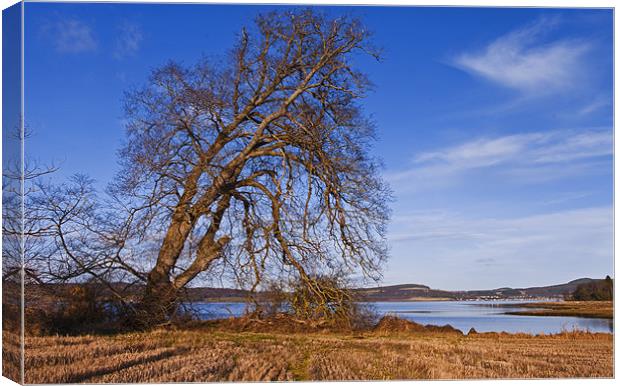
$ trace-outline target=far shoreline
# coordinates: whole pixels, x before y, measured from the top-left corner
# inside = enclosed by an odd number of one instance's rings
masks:
[[[499,307],[507,307],[514,306],[524,308],[534,308],[530,310],[505,312],[510,315],[533,316],[554,316],[577,317],[585,318],[608,319],[613,320],[614,316],[613,301],[562,301],[560,302],[542,302],[519,304],[503,304]]]
[[[489,306],[504,308],[521,308],[525,309],[521,311],[512,311],[502,312],[506,315],[552,317],[575,317],[593,319],[606,319],[613,320],[614,316],[613,301],[580,301],[552,300],[548,298],[516,299],[461,299],[439,298],[412,298],[393,300],[385,299],[373,301],[366,301],[360,300],[359,303],[387,303],[398,302],[407,303],[430,302],[474,302],[482,305],[488,302]],[[189,302],[190,303],[248,303],[246,299],[234,298],[209,298],[204,300]]]
[[[434,298],[414,297],[416,298],[398,299],[388,299],[368,300],[360,299],[356,302],[363,303],[381,303],[402,302],[406,303],[409,302],[413,303],[418,302],[496,302],[500,301],[523,302],[515,304],[522,304],[526,302],[552,302],[554,301],[561,302],[561,299],[554,300],[554,298],[529,298],[525,299],[517,298],[480,299],[465,299],[443,298]],[[210,302],[231,303],[245,303],[249,302],[245,298],[233,297],[212,297],[198,300],[191,300],[187,303],[206,303]]]

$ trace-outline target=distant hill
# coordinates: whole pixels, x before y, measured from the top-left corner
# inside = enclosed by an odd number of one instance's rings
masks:
[[[489,290],[453,291],[434,289],[422,284],[407,284],[361,288],[353,289],[354,293],[359,300],[376,302],[385,301],[447,300],[471,300],[494,299],[562,298],[575,292],[579,285],[596,285],[602,283],[603,279],[580,278],[566,283],[547,286],[523,288],[511,288],[505,287]],[[248,298],[249,292],[241,289],[202,287],[191,287],[185,289],[186,299],[193,301],[242,301]],[[127,288],[121,283],[115,283],[116,290],[132,297],[139,298],[144,288],[141,284]],[[44,287],[62,288],[67,289],[75,285],[69,284],[49,284]],[[109,291],[105,288],[99,288],[101,295],[110,295]]]
[[[531,298],[560,298],[573,293],[580,284],[594,283],[601,282],[601,279],[580,278],[567,283],[547,286],[523,288],[513,288],[505,287],[489,290],[455,291],[449,291],[432,289],[427,286],[418,284],[407,284],[381,287],[367,288],[363,288],[355,290],[359,296],[369,301],[404,301],[417,300],[425,298],[435,299],[437,298],[457,300],[470,299],[498,299]]]
[[[428,286],[417,284],[403,284],[390,286],[363,288],[355,289],[354,291],[357,296],[367,301],[410,301],[428,298],[432,298],[450,300],[458,298],[454,292],[441,290],[432,289]]]
[[[195,301],[210,299],[216,299],[224,301],[227,300],[241,300],[245,299],[250,295],[249,291],[238,289],[221,288],[201,287],[196,287],[192,288],[186,288],[186,295],[188,299]]]
[[[575,291],[578,285],[586,283],[592,283],[602,281],[602,279],[581,278],[562,284],[540,287],[534,287],[515,289],[506,289],[506,294],[511,295],[521,293],[528,296],[541,297],[556,297],[570,294]]]
[[[245,290],[229,288],[203,287],[188,287],[183,290],[184,298],[192,301],[215,300],[229,301],[241,301],[247,298],[250,293]],[[78,284],[45,284],[41,285],[37,284],[26,285],[26,301],[34,300],[40,296],[45,296],[53,293],[60,294],[64,293],[66,294],[70,293],[71,289],[82,285]],[[115,292],[122,294],[128,298],[136,300],[139,299],[145,289],[143,284],[129,285],[125,283],[118,282],[111,284]],[[109,298],[114,298],[113,293],[108,287],[98,283],[91,283],[87,285],[93,289],[98,296]],[[16,285],[12,285],[8,282],[3,282],[3,289],[5,293],[9,287],[15,287],[11,294],[3,297],[19,300],[19,293],[20,287]]]
[[[445,300],[484,299],[544,298],[560,298],[573,293],[579,284],[597,283],[603,281],[598,279],[582,278],[567,283],[547,286],[523,288],[510,288],[506,287],[488,290],[458,291],[452,291],[433,289],[428,286],[420,284],[404,284],[353,289],[354,293],[362,300],[369,301],[412,301],[428,299]],[[242,299],[248,297],[248,292],[243,290],[220,288],[187,288],[188,298],[192,300],[211,299]]]

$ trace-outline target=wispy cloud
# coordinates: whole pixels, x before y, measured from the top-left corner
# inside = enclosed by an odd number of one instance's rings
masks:
[[[114,46],[113,54],[114,58],[119,59],[134,56],[139,51],[143,36],[142,30],[139,25],[125,21],[118,26],[118,34]]]
[[[497,245],[502,244],[518,244],[518,241],[538,239],[537,235],[546,240],[559,235],[561,230],[589,228],[610,231],[613,212],[611,207],[594,207],[596,208],[575,209],[520,217],[500,218],[487,217],[483,218],[466,217],[456,212],[439,210],[429,211],[414,211],[407,214],[401,214],[394,217],[393,221],[399,232],[390,234],[390,241],[399,242],[414,240],[453,240],[470,241],[476,243]]]
[[[560,162],[611,154],[612,146],[612,136],[610,131],[596,131],[592,130],[584,132],[567,132],[559,131],[540,133],[517,134],[496,138],[482,138],[437,151],[423,153],[415,158],[415,163],[422,163],[435,161],[453,164],[466,168],[482,167],[513,160],[525,163],[541,163]]]
[[[416,156],[408,169],[389,173],[386,178],[401,192],[446,185],[457,182],[457,176],[475,170],[493,168],[495,174],[525,181],[539,181],[543,179],[555,179],[588,171],[591,167],[600,166],[600,157],[611,156],[613,149],[613,138],[610,130],[591,130],[577,131],[558,131],[517,134],[493,138],[479,138],[457,145],[423,153]]]
[[[551,41],[544,41],[544,36],[559,23],[556,19],[542,19],[528,26],[500,37],[479,51],[458,55],[453,61],[454,65],[472,73],[504,86],[515,89],[527,94],[546,94],[563,90],[572,86],[581,76],[585,71],[584,67],[585,57],[591,47],[589,43],[583,40],[571,39],[566,39]]]
[[[394,256],[398,259],[417,261],[418,271],[428,276],[426,280],[441,283],[443,272],[447,270],[463,273],[456,284],[444,283],[445,287],[468,288],[528,284],[538,284],[548,281],[549,269],[553,268],[555,277],[564,277],[568,280],[585,275],[604,275],[612,269],[613,243],[613,211],[611,207],[604,206],[568,210],[534,215],[503,218],[467,216],[454,211],[412,212],[394,217],[394,231],[389,236]],[[526,281],[520,283],[510,282],[513,276]],[[395,277],[394,282],[404,279]]]
[[[540,204],[544,206],[549,206],[561,204],[565,204],[565,203],[581,199],[592,196],[593,192],[589,191],[579,191],[575,192],[564,192],[556,193],[554,198],[549,199],[541,201]]]
[[[590,114],[598,110],[611,105],[612,103],[612,97],[599,97],[591,100],[587,103],[580,109],[576,112],[580,115],[585,115]]]
[[[463,144],[434,151],[423,153],[415,157],[414,163],[418,164],[433,163],[438,163],[449,164],[454,167],[465,168],[473,168],[489,166],[506,161],[518,154],[525,148],[529,147],[546,140],[548,134],[532,133],[534,134],[520,134],[507,136],[496,138],[482,138],[467,142]]]
[[[42,33],[48,38],[56,51],[62,53],[76,53],[91,52],[97,50],[97,43],[92,29],[89,25],[82,21],[74,18],[64,18],[42,25]]]

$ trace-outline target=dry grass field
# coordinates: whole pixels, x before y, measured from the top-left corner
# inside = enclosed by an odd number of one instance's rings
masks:
[[[543,336],[499,334],[471,334],[466,336],[451,331],[399,332],[376,331],[361,333],[280,333],[228,332],[211,328],[189,330],[158,330],[149,332],[99,336],[62,337],[58,336],[28,337],[26,341],[26,383],[83,383],[182,382],[295,380],[365,380],[422,379],[522,378],[589,377],[613,377],[613,339],[611,334],[597,334],[574,332]]]

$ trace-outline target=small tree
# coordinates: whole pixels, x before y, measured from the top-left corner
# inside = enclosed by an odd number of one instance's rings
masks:
[[[604,297],[608,300],[612,300],[613,298],[613,281],[609,275],[607,275],[604,280]]]

